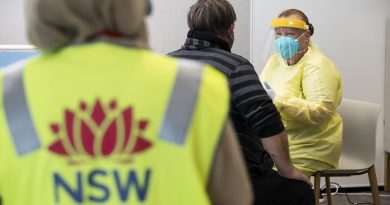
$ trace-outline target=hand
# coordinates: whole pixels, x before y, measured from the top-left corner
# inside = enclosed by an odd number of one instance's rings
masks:
[[[271,88],[271,86],[265,81],[264,80],[263,86],[269,97],[270,97],[273,101],[276,95],[275,91]]]
[[[291,169],[292,170],[286,173],[283,173],[279,172],[280,175],[287,178],[303,181],[310,185],[312,188],[313,186],[309,178],[310,177],[308,177],[304,174],[303,173],[303,172],[299,170],[295,167],[294,167]]]
[[[308,177],[295,167],[294,166],[291,161],[288,146],[288,138],[286,132],[282,132],[278,134],[271,137],[264,138],[260,139],[265,149],[270,155],[275,163],[275,165],[277,168],[279,175],[287,178],[304,181],[311,186],[312,185]]]

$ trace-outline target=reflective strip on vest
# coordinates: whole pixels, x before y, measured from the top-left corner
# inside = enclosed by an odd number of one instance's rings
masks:
[[[204,68],[202,64],[185,60],[178,60],[178,71],[173,90],[165,116],[160,134],[160,138],[167,141],[180,145],[184,144],[197,100]],[[20,156],[27,154],[40,148],[41,144],[36,132],[29,110],[26,99],[23,80],[23,73],[25,62],[14,65],[4,70],[3,89],[3,100],[6,117],[11,135],[18,154]]]
[[[9,128],[11,136],[17,151],[18,155],[21,156],[29,153],[40,148],[41,144],[36,132],[34,125],[31,118],[26,99],[25,94],[23,79],[23,72],[25,64],[25,61],[24,61],[6,68],[4,71],[3,88],[3,100],[5,113]]]
[[[178,60],[178,71],[173,90],[163,123],[162,129],[160,133],[160,138],[167,141],[180,145],[184,144],[188,131],[192,117],[193,112],[197,101],[199,91],[204,68],[202,64],[196,62],[184,60]]]

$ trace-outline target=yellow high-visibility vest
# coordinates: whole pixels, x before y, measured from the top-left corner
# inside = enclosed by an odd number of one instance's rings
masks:
[[[175,204],[197,205],[210,203],[206,190],[218,142],[228,114],[229,104],[229,92],[226,79],[221,73],[211,67],[191,61],[175,59],[158,55],[146,50],[123,47],[107,43],[95,43],[68,47],[56,53],[47,53],[26,63],[19,63],[2,70],[0,74],[1,91],[0,128],[0,196],[4,205],[130,204],[170,205]]]

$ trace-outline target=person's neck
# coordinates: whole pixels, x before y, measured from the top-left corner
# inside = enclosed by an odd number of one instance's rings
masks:
[[[227,51],[231,53],[231,49],[228,42],[223,38],[222,38],[218,35],[212,32],[201,30],[190,30],[187,35],[188,38],[192,38],[205,41],[208,41],[215,44],[222,49]]]
[[[88,38],[86,42],[92,43],[93,42],[106,42],[128,47],[136,48],[149,49],[149,47],[146,39],[138,38],[139,39],[124,34],[119,32],[109,30],[105,30],[105,31],[100,32],[93,35]]]

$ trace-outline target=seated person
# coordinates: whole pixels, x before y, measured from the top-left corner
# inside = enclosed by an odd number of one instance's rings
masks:
[[[274,103],[281,114],[289,139],[289,147],[293,164],[309,176],[318,171],[331,168],[337,168],[341,154],[342,142],[342,119],[336,110],[342,99],[342,84],[339,72],[336,67],[320,50],[310,43],[310,38],[314,32],[314,28],[304,13],[295,9],[283,11],[272,23],[275,33],[275,44],[278,54],[269,58],[261,75],[260,78],[272,98]]]
[[[288,149],[287,135],[284,131],[284,127],[279,113],[261,84],[253,66],[248,60],[231,52],[234,41],[234,28],[236,16],[233,6],[226,0],[199,0],[189,9],[187,22],[190,29],[184,45],[178,50],[168,54],[172,56],[197,60],[210,64],[227,76],[229,82],[231,94],[230,113],[239,139],[254,192],[255,200],[254,204],[259,205],[314,205],[314,195],[310,185],[309,178],[292,164]],[[274,162],[278,172],[272,169]]]

